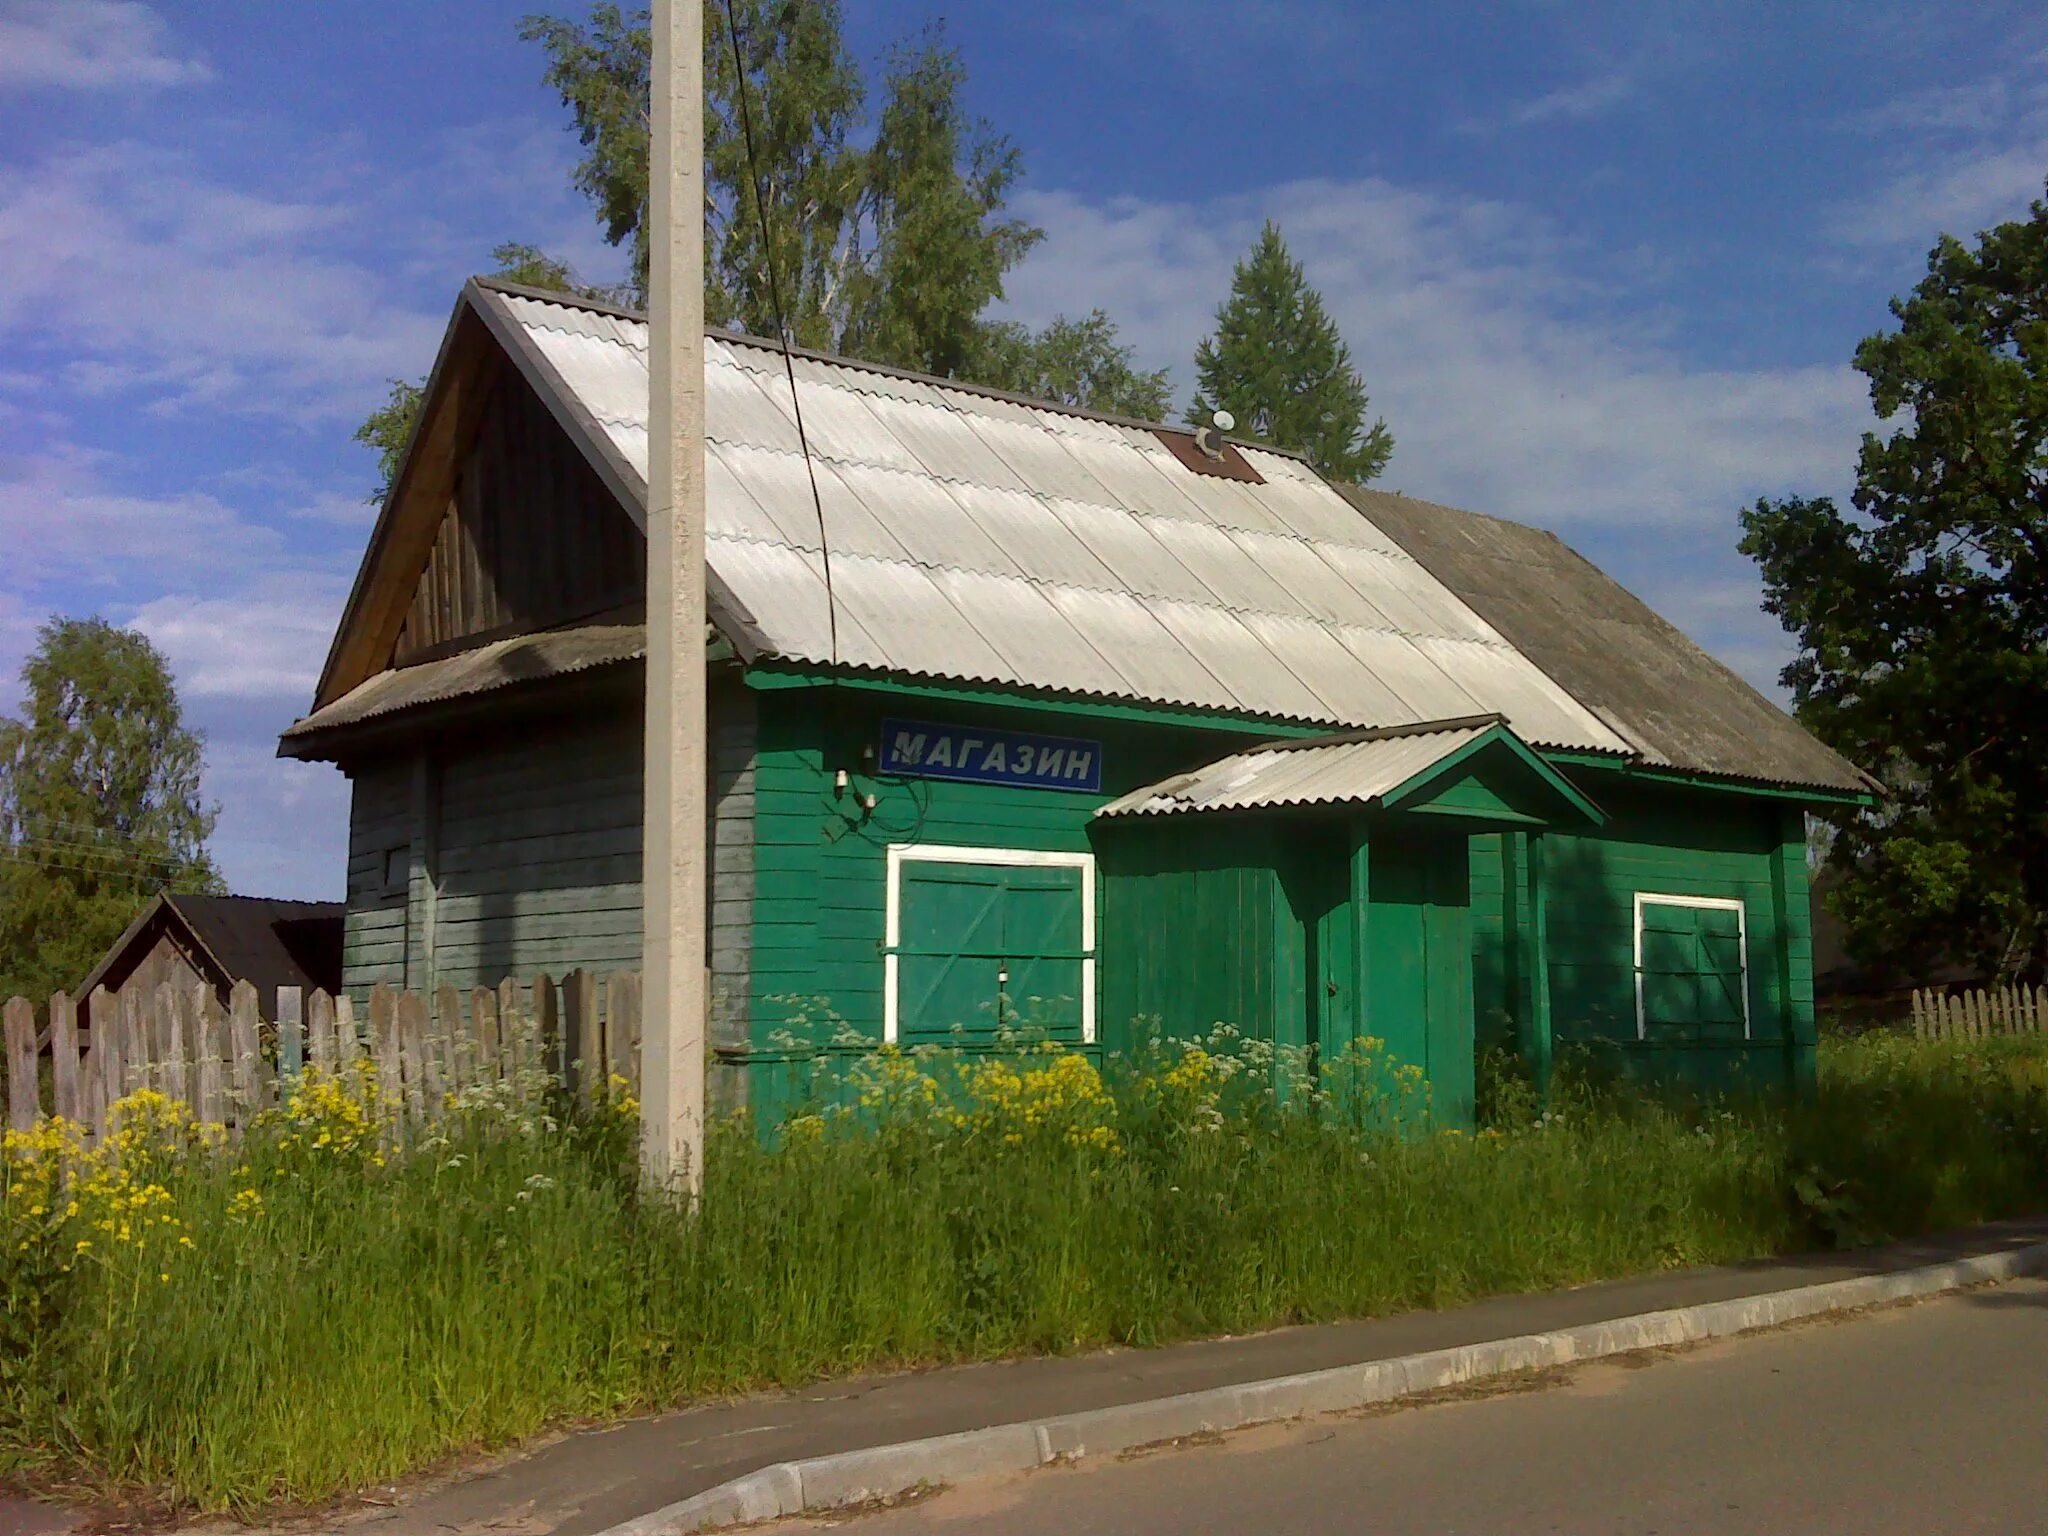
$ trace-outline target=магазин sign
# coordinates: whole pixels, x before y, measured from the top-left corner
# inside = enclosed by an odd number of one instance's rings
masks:
[[[1101,744],[1096,741],[887,718],[883,721],[880,773],[1004,784],[1087,792],[1101,791]]]

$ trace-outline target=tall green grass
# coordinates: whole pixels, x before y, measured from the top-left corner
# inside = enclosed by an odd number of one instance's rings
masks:
[[[1182,1055],[1102,1080],[1034,1058],[961,1092],[924,1090],[916,1063],[881,1060],[846,1113],[804,1119],[771,1143],[737,1122],[714,1130],[699,1215],[637,1194],[629,1106],[554,1121],[535,1103],[471,1105],[431,1137],[388,1153],[343,1083],[233,1150],[208,1150],[179,1125],[137,1121],[124,1167],[50,1184],[51,1150],[17,1144],[0,1176],[0,1470],[36,1483],[152,1489],[182,1505],[247,1511],[278,1500],[311,1501],[576,1418],[600,1417],[851,1371],[1174,1339],[1456,1303],[1481,1296],[1915,1232],[2048,1208],[2048,1050],[2003,1042],[1964,1046],[1875,1039],[1827,1046],[1818,1096],[1802,1106],[1689,1104],[1566,1077],[1545,1110],[1508,1076],[1490,1085],[1491,1125],[1478,1135],[1426,1134],[1347,1120],[1299,1093],[1286,1100]],[[115,1199],[128,1202],[128,1238],[92,1228]]]

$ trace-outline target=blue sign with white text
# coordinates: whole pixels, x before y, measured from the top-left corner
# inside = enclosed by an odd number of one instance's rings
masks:
[[[881,773],[1100,793],[1102,745],[1095,741],[886,718],[882,726]]]

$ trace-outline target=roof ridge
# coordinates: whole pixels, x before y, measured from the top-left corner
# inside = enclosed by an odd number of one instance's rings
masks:
[[[1196,428],[1077,406],[954,378],[936,375],[793,344],[787,348],[792,357],[1004,402],[1054,414],[1153,432],[1166,431],[1191,437]],[[650,324],[648,314],[604,301],[479,275],[469,281],[488,291],[574,309],[580,309],[642,324]],[[721,327],[705,326],[705,336],[782,355],[783,347],[779,341]],[[1272,454],[1310,465],[1306,453],[1255,440],[1227,437],[1223,440],[1239,448]]]

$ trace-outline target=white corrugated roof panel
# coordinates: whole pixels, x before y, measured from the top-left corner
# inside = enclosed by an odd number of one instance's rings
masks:
[[[963,412],[881,396],[869,400],[870,407],[893,436],[915,457],[920,472],[948,482],[1026,491],[1026,484],[973,429]]]
[[[828,612],[822,562],[819,553],[793,549],[784,545],[708,536],[707,559],[743,607],[752,614],[775,613],[778,638],[793,659],[822,663],[833,654],[834,638]],[[879,669],[889,665],[889,657],[841,601],[837,607],[836,649],[841,665]],[[835,587],[842,568],[855,562],[835,561]]]
[[[1231,708],[1232,693],[1145,604],[1128,593],[1052,588],[1048,595],[1077,631],[1101,655],[1111,660],[1132,685],[1131,698],[1201,708]]]
[[[1303,605],[1273,577],[1222,527],[1180,520],[1155,519],[1147,531],[1210,590],[1217,605],[1234,610],[1250,609],[1276,613],[1304,613]]]
[[[1288,720],[1333,720],[1337,718],[1293,670],[1233,614],[1224,609],[1161,599],[1147,599],[1144,603],[1206,669],[1218,678],[1232,697],[1258,696],[1265,702],[1267,712]]]
[[[1329,626],[1310,619],[1250,612],[1236,615],[1327,707],[1327,718],[1348,723],[1382,726],[1405,724],[1423,718],[1365,664],[1356,651],[1345,645]]]
[[[1067,499],[1109,505],[1108,491],[1088,471],[1060,434],[1049,431],[1035,421],[992,415],[962,414],[962,418],[1014,473],[1017,483],[1036,495],[1054,500]],[[986,401],[990,405],[1003,405],[1001,401]]]
[[[1169,597],[1197,603],[1216,603],[1217,597],[1151,530],[1172,520],[1131,516],[1108,507],[1058,500],[1051,503],[1056,514],[1112,573],[1120,589],[1142,596]]]
[[[1276,744],[1226,756],[1210,764],[1129,793],[1100,808],[1098,817],[1333,805],[1366,806],[1432,768],[1497,727],[1493,719],[1453,722],[1362,739]]]
[[[1080,587],[1114,589],[1120,585],[1109,569],[1043,500],[1024,492],[961,483],[947,488],[982,530],[1007,553],[1020,573],[1028,573],[1034,580]]]
[[[931,578],[1021,679],[1040,677],[1057,670],[1070,677],[1073,690],[1103,696],[1128,695],[1131,681],[1088,642],[1047,595],[1047,588],[1029,581],[961,570],[933,569]]]
[[[1416,638],[1415,646],[1455,680],[1463,692],[1510,718],[1523,739],[1546,746],[1597,746],[1624,751],[1626,746],[1602,721],[1504,643],[1483,644],[1424,636]]]
[[[1018,565],[960,503],[951,487],[931,477],[867,465],[841,465],[838,470],[875,519],[904,550],[904,558],[927,567],[944,566],[1006,574],[1024,575]]]
[[[907,559],[906,551],[851,485],[848,476],[861,472],[856,466],[839,466],[815,457],[808,462],[797,454],[715,443],[708,445],[708,456],[724,461],[744,489],[773,511],[780,541],[809,551],[829,546],[834,553],[870,555],[879,558]],[[819,507],[823,507],[824,529],[819,528]]]
[[[819,665],[835,659],[824,598],[828,567],[840,617],[837,661],[849,666],[1360,727],[1499,711],[1528,739],[1622,751],[1626,745],[1296,459],[1251,447],[1243,453],[1265,484],[1192,472],[1149,429],[812,356],[794,356],[795,396],[774,345],[721,336],[710,341],[706,369],[710,563],[756,624],[765,654]],[[629,317],[488,290],[631,464],[647,464],[645,327]],[[824,531],[794,422],[799,402]]]
[[[971,681],[1029,684],[980,633],[972,617],[957,608],[925,568],[899,561],[850,557],[831,560],[832,588],[843,610],[852,614],[873,638],[892,670]],[[815,655],[803,659],[822,662],[830,657]]]

